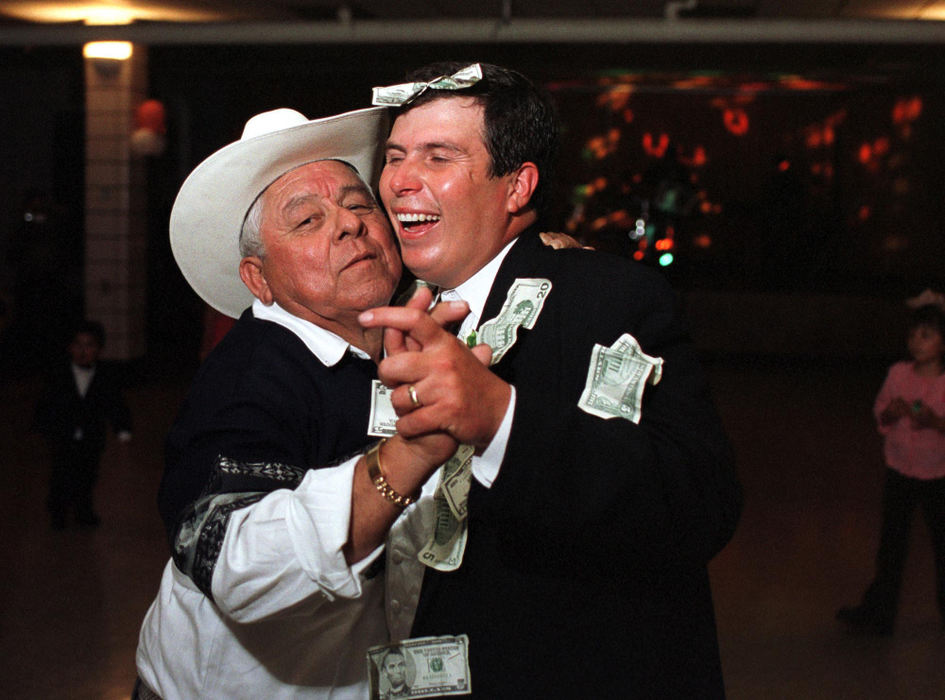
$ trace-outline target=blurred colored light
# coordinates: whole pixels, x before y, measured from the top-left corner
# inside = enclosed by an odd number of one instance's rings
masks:
[[[723,113],[723,121],[726,128],[730,133],[739,136],[744,135],[749,129],[749,119],[746,113],[740,108],[726,108]]]
[[[637,261],[642,261],[644,257],[644,253],[642,250],[638,250],[633,253],[633,259]]]
[[[673,263],[674,257],[672,253],[665,253],[660,256],[658,261],[660,266],[666,267]]]
[[[652,134],[648,132],[643,135],[642,142],[644,150],[648,155],[659,158],[663,157],[669,145],[669,136],[663,132],[655,142]]]

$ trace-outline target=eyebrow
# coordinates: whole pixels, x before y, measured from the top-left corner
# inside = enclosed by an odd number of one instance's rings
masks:
[[[353,193],[356,194],[364,194],[373,201],[374,197],[372,192],[365,183],[360,182],[355,184],[344,185],[341,189],[338,199],[342,200],[349,195]]]
[[[439,149],[443,149],[455,152],[463,152],[463,149],[451,142],[437,141],[423,143],[415,150],[426,151]],[[392,149],[405,152],[407,151],[406,147],[391,141],[387,141],[386,147],[388,150]]]
[[[324,199],[322,195],[312,192],[297,195],[288,200],[288,201],[282,209],[283,213],[287,214],[291,213],[294,209],[311,201],[316,201]],[[341,186],[337,199],[341,202],[346,197],[352,194],[362,194],[366,196],[373,202],[374,198],[370,189],[364,183],[359,183]]]

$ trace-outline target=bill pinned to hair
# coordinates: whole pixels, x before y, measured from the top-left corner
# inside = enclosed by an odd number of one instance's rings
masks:
[[[442,90],[460,90],[470,87],[480,81],[483,75],[480,63],[475,63],[460,70],[449,76],[440,76],[429,81],[422,81],[406,83],[383,87],[373,87],[372,92],[372,106],[401,106],[414,99],[424,92],[429,89]]]

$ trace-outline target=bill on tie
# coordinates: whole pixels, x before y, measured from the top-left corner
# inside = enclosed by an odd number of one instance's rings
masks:
[[[390,437],[396,434],[396,423],[398,419],[391,402],[391,394],[393,390],[378,380],[373,380],[371,406],[369,420],[368,435],[382,437]]]
[[[468,497],[472,476],[471,466],[474,449],[471,445],[460,445],[453,457],[444,468],[443,477],[440,487],[447,502],[455,518],[460,521],[466,518],[468,511]]]
[[[478,333],[479,342],[488,344],[493,350],[492,364],[496,364],[516,342],[519,327],[533,328],[552,286],[550,280],[541,278],[517,278],[509,290],[505,301],[498,315],[480,326]]]
[[[593,348],[585,386],[578,403],[579,408],[590,414],[606,419],[618,417],[638,424],[642,415],[642,397],[646,384],[655,385],[661,379],[663,359],[645,355],[634,337],[625,333],[608,348],[597,344]]]
[[[410,698],[453,695],[468,695],[472,692],[468,656],[469,641],[467,635],[412,638],[395,644],[370,647],[367,652],[367,663],[371,700],[382,700],[386,698]]]
[[[473,451],[468,445],[461,445],[455,454],[442,468],[440,481],[434,494],[434,524],[433,531],[428,542],[417,554],[417,558],[425,565],[440,571],[454,571],[461,565],[467,541],[467,522],[465,516]],[[452,505],[443,485],[458,475],[464,475],[466,489],[465,493],[453,493],[458,502]],[[454,508],[463,513],[463,518],[457,517]]]

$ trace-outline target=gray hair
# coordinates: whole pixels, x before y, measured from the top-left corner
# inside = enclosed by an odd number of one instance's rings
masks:
[[[241,257],[253,256],[264,257],[265,250],[261,235],[262,203],[261,193],[252,204],[244,219],[239,238],[239,250]]]

